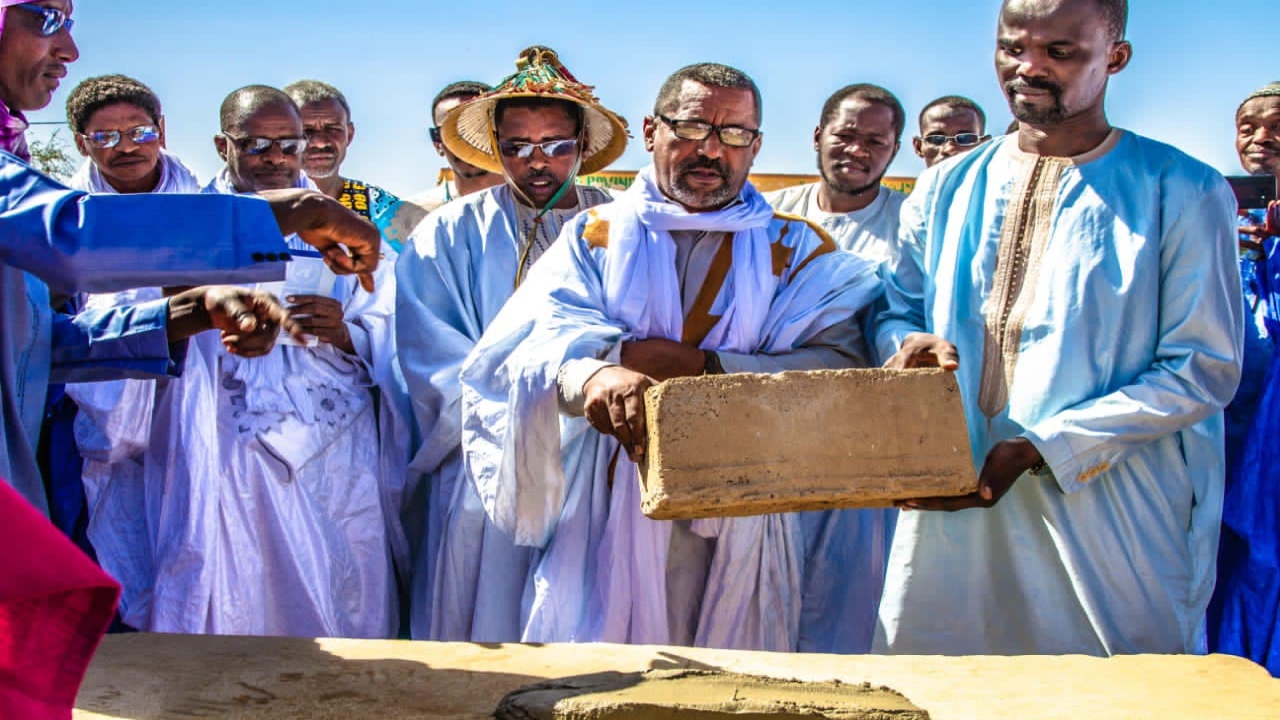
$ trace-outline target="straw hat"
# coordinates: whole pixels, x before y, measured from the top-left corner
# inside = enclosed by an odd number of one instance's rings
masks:
[[[500,99],[528,97],[544,97],[575,102],[583,108],[587,145],[583,152],[580,174],[589,174],[605,168],[624,153],[629,133],[625,119],[602,106],[592,91],[593,87],[581,83],[562,65],[554,51],[543,46],[534,46],[524,50],[516,62],[517,72],[506,78],[492,91],[455,107],[446,117],[441,126],[442,141],[448,149],[465,162],[496,173],[503,173],[503,167],[494,147],[495,140],[494,109]]]

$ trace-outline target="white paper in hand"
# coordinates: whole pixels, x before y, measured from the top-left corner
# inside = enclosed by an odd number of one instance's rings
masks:
[[[286,268],[286,277],[284,281],[258,284],[257,289],[265,290],[276,296],[283,303],[288,305],[287,297],[295,295],[316,295],[331,298],[337,276],[328,268],[317,252],[315,256],[305,255],[295,251]],[[304,345],[285,333],[281,333],[277,341],[281,345]],[[312,347],[319,344],[318,338],[307,334],[305,346]]]

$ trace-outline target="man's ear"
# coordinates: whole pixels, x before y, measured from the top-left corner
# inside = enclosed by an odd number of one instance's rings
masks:
[[[1125,69],[1132,59],[1133,49],[1131,44],[1127,41],[1121,41],[1113,44],[1110,55],[1108,59],[1107,71],[1109,75],[1113,75]]]
[[[912,138],[912,144],[914,151],[917,156],[922,158],[924,157],[922,139],[917,136]]]
[[[352,122],[348,121],[347,128],[348,126],[347,135],[347,144],[349,145],[353,140],[355,136],[356,132],[356,125]]]
[[[161,148],[167,148],[165,128],[165,117],[161,115],[158,121],[159,139],[158,141]]]
[[[654,141],[656,130],[656,123],[654,117],[650,116],[646,116],[642,125],[642,133],[646,150],[652,153],[654,150]]]
[[[73,133],[73,141],[78,152],[85,157],[89,157],[88,147],[83,137],[78,133]]]
[[[820,140],[823,129],[820,125],[819,127],[815,127],[813,135],[813,150],[818,151],[820,147]]]
[[[224,162],[227,161],[227,140],[224,135],[219,134],[214,136],[213,141],[214,139],[215,148],[219,156]]]

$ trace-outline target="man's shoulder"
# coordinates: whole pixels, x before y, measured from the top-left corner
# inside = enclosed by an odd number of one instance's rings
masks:
[[[769,204],[775,208],[785,211],[794,210],[796,205],[800,204],[804,197],[816,187],[818,183],[809,183],[800,185],[795,185],[761,194]]]
[[[816,222],[806,217],[786,211],[775,209],[769,228],[769,235],[776,241],[788,246],[797,248],[807,244],[819,247],[829,247],[833,250],[838,247],[833,237]]]
[[[1202,190],[1223,184],[1225,181],[1221,173],[1206,163],[1169,144],[1125,130],[1117,149],[1125,151],[1121,160],[1127,164],[1138,162],[1145,172],[1157,175],[1168,182],[1185,183]]]

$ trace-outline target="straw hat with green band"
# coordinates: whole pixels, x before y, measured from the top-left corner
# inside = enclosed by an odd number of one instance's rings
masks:
[[[496,149],[494,112],[497,102],[502,99],[528,97],[544,97],[574,102],[583,108],[586,145],[581,154],[580,174],[589,174],[603,169],[623,154],[629,135],[626,120],[602,106],[592,91],[593,87],[581,83],[561,64],[555,52],[547,47],[535,46],[523,51],[516,62],[517,72],[505,79],[492,91],[451,109],[441,125],[442,141],[448,149],[465,162],[496,173],[504,173],[504,168]]]

